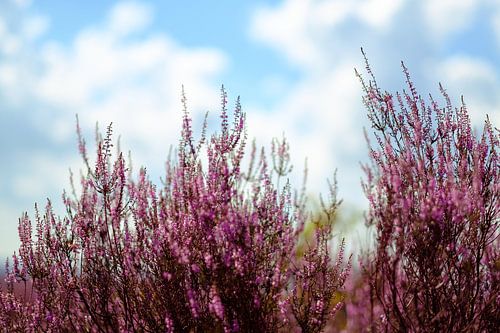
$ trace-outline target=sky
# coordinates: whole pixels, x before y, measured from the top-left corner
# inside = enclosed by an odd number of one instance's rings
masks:
[[[340,197],[348,209],[363,211],[367,205],[359,184],[363,176],[360,163],[366,162],[367,149],[362,130],[369,127],[361,99],[361,87],[353,68],[365,69],[360,47],[365,50],[380,86],[391,92],[405,88],[400,62],[404,60],[421,94],[439,97],[438,82],[443,84],[457,106],[463,94],[475,128],[480,129],[487,113],[495,126],[500,128],[500,0],[365,0],[197,1],[58,1],[0,0],[0,256],[10,255],[17,248],[17,220],[25,210],[32,215],[35,201],[43,207],[48,197],[54,202],[56,213],[64,214],[60,200],[63,189],[69,189],[69,168],[77,174],[83,165],[78,153],[75,129],[77,113],[87,142],[93,142],[96,121],[103,129],[112,121],[116,137],[120,136],[122,149],[132,151],[134,165],[145,165],[154,181],[159,181],[170,146],[177,145],[182,115],[181,90],[183,85],[196,129],[200,129],[203,116],[209,110],[209,124],[215,124],[218,118],[221,84],[228,90],[230,104],[239,96],[246,115],[249,137],[268,147],[272,138],[286,136],[289,141],[294,169],[291,182],[298,184],[306,157],[308,166],[308,187],[312,196],[327,190],[326,180],[337,170]]]

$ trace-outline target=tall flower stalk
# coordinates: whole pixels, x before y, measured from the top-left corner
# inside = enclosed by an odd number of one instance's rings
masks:
[[[113,154],[111,124],[105,136],[97,138],[97,157],[94,165],[90,163],[85,142],[77,125],[79,149],[87,168],[81,178],[81,193],[63,194],[66,216],[56,216],[49,201],[43,213],[37,209],[34,221],[25,213],[19,223],[20,247],[8,272],[9,290],[0,293],[0,325],[8,331],[45,332],[264,332],[289,331],[318,332],[324,329],[342,303],[334,297],[345,281],[350,266],[344,260],[343,242],[335,261],[331,256],[332,225],[323,225],[315,230],[315,239],[298,252],[298,241],[307,217],[304,193],[294,196],[288,182],[279,188],[273,184],[285,181],[291,166],[286,139],[273,142],[271,166],[263,149],[259,152],[253,144],[248,169],[243,171],[242,161],[246,147],[245,118],[238,99],[230,125],[226,92],[222,89],[221,130],[208,138],[205,134],[206,122],[200,140],[195,141],[184,95],[184,113],[180,142],[174,158],[168,160],[162,186],[155,186],[143,167],[135,178],[122,153]],[[338,203],[332,186],[332,202],[325,206],[324,214],[332,218]],[[27,284],[23,297],[15,297],[12,287]],[[206,150],[206,161],[202,162],[202,150]]]

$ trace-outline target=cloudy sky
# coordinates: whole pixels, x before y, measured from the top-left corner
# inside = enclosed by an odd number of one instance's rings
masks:
[[[47,196],[59,203],[62,190],[68,187],[69,167],[76,171],[82,166],[76,147],[75,114],[79,116],[87,141],[91,142],[97,120],[103,127],[113,121],[114,132],[120,135],[123,149],[132,151],[135,163],[147,166],[154,181],[160,178],[169,147],[177,143],[181,116],[180,93],[184,85],[195,124],[201,124],[201,115],[209,110],[212,123],[218,118],[220,85],[226,85],[231,103],[239,94],[248,120],[249,135],[263,145],[284,133],[289,140],[297,179],[307,156],[309,168],[309,188],[313,194],[325,190],[327,178],[338,168],[339,193],[349,207],[364,209],[366,204],[359,186],[362,174],[358,163],[367,159],[362,127],[367,125],[359,83],[354,74],[354,68],[364,69],[360,46],[365,49],[381,86],[391,91],[405,87],[399,61],[405,60],[421,93],[437,93],[437,82],[442,82],[456,103],[463,94],[475,126],[479,127],[488,113],[496,126],[500,126],[500,3],[496,0],[388,0],[176,1],[58,1],[0,0],[0,256],[11,253],[17,245],[17,220],[23,211],[33,212],[34,202],[44,205]]]

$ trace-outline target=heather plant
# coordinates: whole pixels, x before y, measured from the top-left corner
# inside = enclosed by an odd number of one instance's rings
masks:
[[[80,182],[81,191],[63,194],[66,215],[57,217],[49,200],[44,210],[36,209],[34,221],[25,213],[19,220],[20,249],[12,258],[12,267],[7,269],[8,289],[0,293],[0,326],[7,332],[268,332],[286,331],[321,332],[343,304],[337,292],[343,285],[350,267],[344,260],[344,244],[340,244],[336,257],[331,253],[332,223],[319,223],[311,240],[299,244],[300,236],[308,217],[304,191],[292,191],[290,184],[274,185],[284,181],[291,169],[288,145],[286,139],[273,141],[271,165],[263,149],[259,152],[253,143],[248,166],[244,172],[242,162],[246,148],[245,115],[237,101],[231,126],[227,109],[227,94],[222,90],[221,130],[208,138],[205,123],[200,140],[194,140],[191,122],[183,93],[184,114],[180,142],[174,157],[167,160],[165,177],[159,187],[149,179],[145,168],[141,168],[136,177],[120,151],[113,153],[111,124],[105,136],[97,135],[97,157],[94,165],[89,159],[85,142],[77,124],[79,149],[85,163]],[[338,203],[335,196],[336,184],[331,185],[331,201],[323,207],[327,221],[333,219]],[[14,294],[13,287],[24,286],[24,292],[20,298]]]
[[[376,234],[376,244],[372,253],[362,259],[365,285],[354,286],[349,320],[361,331],[412,332],[497,332],[500,321],[500,286],[499,207],[500,173],[498,156],[499,140],[498,128],[494,130],[487,117],[481,135],[472,130],[467,108],[463,100],[459,108],[454,108],[444,88],[439,86],[445,102],[443,106],[430,96],[428,101],[418,94],[406,67],[402,64],[409,90],[393,95],[379,89],[367,61],[366,66],[370,79],[368,83],[360,77],[364,91],[364,100],[374,132],[375,146],[370,145],[371,164],[365,165],[366,179],[363,186],[369,202],[368,225],[373,227]]]

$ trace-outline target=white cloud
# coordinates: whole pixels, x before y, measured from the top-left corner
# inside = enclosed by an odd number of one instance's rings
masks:
[[[310,13],[310,1],[291,0],[285,2],[279,7],[275,9],[267,8],[260,8],[254,17],[254,19],[251,32],[252,36],[273,46],[274,48],[283,50],[290,61],[299,64],[312,64],[318,60],[318,51],[316,46],[313,41],[309,38],[311,27],[308,20]],[[327,21],[329,17],[323,17],[323,22]]]
[[[129,1],[119,3],[113,8],[109,16],[108,26],[111,32],[120,36],[129,34],[129,33],[141,31],[149,25],[152,21],[152,11],[150,7],[138,2]]]
[[[267,113],[259,117],[252,112],[249,118],[250,135],[268,139],[283,131],[290,140],[295,162],[307,157],[309,162],[309,181],[311,193],[326,192],[326,179],[338,168],[339,187],[340,193],[346,200],[359,204],[363,200],[359,183],[361,172],[358,163],[360,154],[365,145],[362,129],[364,122],[364,109],[361,102],[361,87],[354,73],[354,67],[359,66],[359,62],[353,62],[351,56],[354,49],[359,55],[359,45],[353,46],[354,40],[350,40],[341,33],[345,27],[354,22],[359,29],[368,33],[385,34],[391,28],[397,13],[403,8],[404,1],[367,0],[353,1],[312,1],[287,0],[275,7],[264,7],[256,11],[250,30],[253,37],[277,50],[289,60],[303,70],[304,75],[297,84],[288,86],[289,91],[271,114]],[[346,38],[347,44],[339,44],[341,38]]]
[[[29,7],[29,1],[21,5],[8,1],[2,4],[1,8],[6,12],[0,12],[0,93],[3,104],[14,106],[18,106],[29,99],[36,77],[34,54],[33,49],[35,40],[44,34],[50,22],[44,17],[32,14],[27,11],[26,7]],[[8,109],[3,111],[8,113]]]
[[[75,153],[73,158],[66,158],[62,160],[56,156],[39,153],[28,157],[27,161],[27,165],[33,166],[29,173],[25,174],[19,173],[14,176],[11,183],[12,194],[18,198],[25,199],[37,198],[38,202],[45,200],[48,193],[62,193],[63,188],[69,190],[69,171],[70,167],[77,175],[81,162]]]
[[[0,64],[0,87],[10,103],[28,101],[38,105],[33,111],[37,116],[50,121],[39,125],[57,141],[71,140],[75,113],[79,113],[83,126],[91,128],[96,121],[107,123],[113,120],[122,130],[121,134],[132,141],[153,142],[165,137],[165,133],[178,133],[179,120],[181,116],[180,91],[183,84],[189,97],[189,104],[195,115],[210,105],[218,105],[218,83],[212,81],[226,67],[226,56],[218,50],[211,48],[185,48],[164,34],[152,34],[146,31],[152,22],[152,12],[149,6],[136,2],[123,2],[113,6],[105,22],[99,25],[83,28],[68,45],[55,42],[42,42],[40,48],[30,42],[47,29],[48,19],[38,16],[22,15],[18,24],[22,29],[17,32],[4,24],[0,14],[0,50],[7,54]],[[141,39],[128,39],[136,32],[143,32]],[[136,125],[148,123],[148,127]]]
[[[486,85],[495,84],[497,79],[495,75],[495,69],[488,63],[479,59],[475,59],[471,57],[463,56],[453,56],[445,60],[442,65],[443,67],[442,72],[447,78],[453,82],[471,80],[476,83],[481,82]]]
[[[494,124],[500,125],[500,82],[495,69],[491,64],[484,60],[467,56],[456,56],[452,56],[438,63],[432,68],[433,76],[437,74],[441,79],[444,86],[456,99],[463,95],[468,108],[472,123],[477,127],[481,127],[485,119],[487,113]],[[454,104],[459,106],[459,100],[454,100]]]
[[[0,201],[0,258],[3,264],[5,263],[4,258],[12,255],[14,250],[18,247],[19,241],[17,235],[17,223],[18,219],[21,215],[21,210],[18,211],[10,205]]]
[[[352,172],[353,164],[357,162],[357,152],[364,147],[362,128],[360,121],[362,108],[360,98],[360,87],[353,70],[354,64],[349,62],[339,65],[335,70],[311,77],[291,88],[284,100],[272,113],[250,109],[248,119],[249,135],[260,139],[259,143],[267,146],[272,137],[279,137],[283,132],[290,142],[292,156],[296,169],[294,175],[301,178],[302,161],[307,157],[309,173],[309,190],[316,196],[319,192],[326,193],[327,187],[326,178],[332,176],[334,170],[338,168],[340,195],[352,202],[358,202],[361,198],[361,192],[358,185],[359,179],[356,172]]]
[[[40,16],[32,16],[23,22],[22,28],[22,35],[28,40],[36,39],[44,34],[48,29],[49,25],[49,21],[46,17]]]
[[[367,0],[359,3],[359,7],[354,9],[358,16],[366,23],[374,28],[385,29],[389,28],[391,24],[391,21],[403,4],[404,0]]]
[[[10,34],[3,33],[2,40],[0,43],[0,52],[8,56],[12,56],[16,54],[19,50],[21,46],[21,42],[20,38],[17,37]]]
[[[148,31],[153,18],[150,7],[137,2],[125,2],[114,6],[105,21],[98,25],[83,28],[69,43],[48,42],[44,40],[32,41],[47,30],[48,19],[20,12],[17,30],[3,23],[6,18],[0,13],[0,60],[0,91],[5,98],[2,102],[8,105],[16,103],[28,111],[24,117],[49,137],[56,146],[75,142],[75,113],[78,113],[84,134],[92,144],[94,125],[98,121],[102,129],[113,121],[114,133],[122,136],[122,150],[132,149],[135,167],[146,164],[155,179],[162,173],[169,146],[178,142],[182,113],[181,102],[181,85],[185,86],[189,107],[195,119],[199,119],[206,109],[219,109],[219,83],[216,78],[226,67],[226,55],[214,48],[189,48],[181,45],[164,34],[153,34]],[[28,173],[15,175],[10,182],[14,190],[14,195],[25,202],[39,201],[42,193],[57,200],[62,189],[67,186],[68,167],[72,165],[75,172],[81,167],[76,150],[56,156],[42,150],[35,152],[32,158],[27,157],[16,162],[32,166]],[[0,213],[0,218],[5,218],[12,226],[12,214]],[[11,232],[0,235],[0,243],[4,243],[4,235],[14,238]],[[129,38],[139,32],[142,38]],[[0,202],[0,208],[4,207],[6,202]]]
[[[113,9],[109,19],[101,28],[93,27],[82,30],[69,47],[54,43],[43,47],[41,54],[42,64],[44,69],[43,74],[39,77],[34,90],[38,99],[60,110],[55,115],[58,119],[50,132],[55,140],[62,141],[67,140],[73,136],[74,113],[79,113],[83,127],[90,128],[98,121],[103,126],[114,121],[115,133],[121,133],[125,142],[132,143],[132,148],[139,146],[145,150],[143,157],[153,163],[162,163],[169,144],[176,142],[181,116],[180,93],[183,84],[188,95],[188,104],[195,117],[208,106],[218,107],[218,85],[211,81],[225,68],[226,56],[218,50],[205,48],[193,49],[182,47],[165,35],[161,34],[156,35],[148,34],[139,40],[129,41],[127,37],[139,29],[146,29],[151,20],[148,8],[136,3],[128,3],[124,5],[120,4]],[[117,27],[126,25],[126,19],[133,20],[128,30]],[[134,13],[139,13],[136,18]]]
[[[423,8],[424,18],[428,26],[430,36],[439,41],[451,34],[459,32],[467,28],[471,23],[481,3],[481,0],[441,0],[437,1],[433,0],[426,0],[422,2]]]
[[[392,80],[398,89],[404,84],[397,68],[400,53],[416,72],[428,70],[428,82],[434,87],[438,77],[451,90],[463,92],[470,109],[472,121],[476,124],[481,123],[486,113],[498,119],[499,91],[498,72],[484,60],[470,58],[445,58],[440,60],[435,42],[437,38],[446,38],[465,29],[470,25],[479,6],[480,1],[431,1],[421,2],[377,0],[343,1],[286,0],[274,7],[263,7],[256,11],[250,30],[255,39],[269,45],[302,70],[303,76],[296,84],[288,87],[289,91],[267,122],[252,115],[258,124],[250,124],[250,128],[257,127],[261,136],[285,132],[290,139],[295,141],[292,146],[302,156],[309,156],[313,184],[320,183],[335,167],[339,168],[340,191],[353,200],[362,196],[358,184],[362,173],[356,163],[357,158],[362,159],[364,146],[362,127],[366,118],[361,101],[362,90],[353,73],[353,67],[363,67],[361,55],[357,53],[359,61],[353,62],[353,51],[358,52],[360,45],[367,46],[368,54],[375,54],[376,65],[375,69],[392,68],[393,75],[382,74],[382,78]],[[415,18],[422,9],[425,15],[423,21]],[[427,66],[431,62],[437,66]]]
[[[20,83],[19,82],[20,77],[17,72],[18,68],[10,64],[0,64],[0,85],[5,86],[14,86]]]
[[[7,57],[18,57],[20,52],[22,51],[26,42],[29,42],[43,35],[49,26],[49,22],[47,18],[40,15],[32,14],[22,15],[18,14],[24,12],[25,8],[30,6],[29,2],[25,2],[22,4],[15,2],[8,1],[2,4],[0,10],[6,11],[6,13],[0,13],[0,56]]]
[[[261,7],[255,13],[250,30],[250,34],[254,39],[266,43],[285,55],[290,62],[309,69],[317,69],[323,67],[331,62],[331,58],[338,56],[331,52],[332,45],[336,51],[341,47],[335,42],[336,33],[335,29],[349,21],[361,22],[365,28],[373,32],[383,32],[390,27],[396,14],[404,4],[403,0],[352,0],[348,1],[342,0],[327,1],[317,0],[285,0],[281,5],[274,7]]]
[[[25,8],[30,6],[33,0],[9,0],[13,3],[17,6],[21,8]]]

